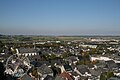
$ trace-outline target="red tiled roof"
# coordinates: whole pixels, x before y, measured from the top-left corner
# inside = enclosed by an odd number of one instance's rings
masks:
[[[69,80],[73,80],[69,73],[68,73],[64,71],[64,72],[59,75],[60,76],[68,79]]]

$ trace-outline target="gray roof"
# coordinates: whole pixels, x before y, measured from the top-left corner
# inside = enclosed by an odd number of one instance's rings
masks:
[[[36,53],[36,50],[33,48],[19,48],[18,51],[19,49],[19,53]]]
[[[87,66],[82,64],[83,65],[77,65],[77,67],[78,69],[87,68]]]
[[[76,61],[77,59],[78,58],[74,56],[70,56],[65,59],[67,60]]]
[[[88,64],[86,65],[90,68],[93,68],[95,66],[92,64]]]
[[[43,64],[42,66],[38,67],[38,72],[40,72],[42,74],[46,74],[53,73],[52,69],[47,66],[48,65]]]
[[[108,68],[112,69],[113,68],[117,68],[118,67],[116,63],[112,60],[108,60],[110,61],[106,61],[106,63],[108,67]]]
[[[21,77],[21,80],[33,80],[29,75],[25,74],[25,75]]]
[[[105,68],[106,66],[105,62],[100,62],[94,65],[98,66],[97,67],[101,68]]]
[[[120,80],[120,78],[118,77],[112,77],[107,80]]]
[[[110,70],[107,68],[97,68],[97,72],[98,71],[102,72],[100,73],[107,72]]]
[[[43,79],[46,80],[54,80],[54,77],[49,75],[48,75]]]
[[[77,67],[78,71],[82,74],[85,74],[85,72],[91,73],[90,72],[87,66],[85,65],[78,65]]]
[[[89,69],[90,72],[92,76],[96,76],[96,77],[100,75],[101,73],[101,71],[99,70]]]
[[[44,64],[48,66],[52,64],[49,63],[49,61],[38,61],[42,64]]]
[[[57,65],[61,65],[62,64],[62,60],[60,59],[56,59],[58,60],[52,60],[50,61],[52,66],[53,65],[56,63]]]
[[[72,76],[78,76],[79,74],[77,72],[73,71],[71,73]]]
[[[66,80],[66,79],[60,76],[58,76],[54,79],[57,80]]]

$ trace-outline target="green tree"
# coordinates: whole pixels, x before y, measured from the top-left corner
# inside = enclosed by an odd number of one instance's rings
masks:
[[[5,45],[1,42],[3,41],[0,41],[0,48],[4,46]]]
[[[68,53],[63,53],[61,56],[64,58],[66,58],[68,55]]]
[[[108,72],[107,73],[107,79],[109,79],[109,78],[114,76],[114,73],[110,71]]]
[[[51,54],[50,57],[51,60],[56,59],[56,55],[55,54]]]
[[[96,48],[92,48],[89,53],[91,54],[95,54],[97,52]]]
[[[107,80],[107,74],[106,76],[107,72],[104,73],[103,72],[100,76],[100,80]]]
[[[114,73],[110,71],[106,72],[105,72],[100,75],[100,80],[107,80],[115,75],[114,74]]]
[[[38,78],[39,75],[38,74],[37,68],[33,68],[31,72],[32,73],[32,77],[33,76],[36,78]]]
[[[0,51],[1,53],[4,45],[2,42],[2,41],[0,41]]]

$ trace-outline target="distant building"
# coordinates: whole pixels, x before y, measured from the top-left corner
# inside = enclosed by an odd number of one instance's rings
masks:
[[[78,45],[84,47],[96,48],[98,46],[96,45]]]
[[[25,56],[31,56],[38,55],[37,51],[33,48],[18,48],[20,49],[16,49],[18,55],[19,54]]]

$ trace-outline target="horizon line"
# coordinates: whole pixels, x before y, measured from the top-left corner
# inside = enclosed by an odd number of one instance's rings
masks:
[[[63,36],[67,37],[76,36],[76,37],[83,36],[104,36],[102,37],[107,36],[105,37],[109,36],[113,37],[111,36],[115,37],[113,36],[117,37],[115,36],[120,37],[120,35],[110,34],[4,34],[0,33],[0,35],[5,35],[18,36],[59,36],[63,37],[61,36],[65,37]]]

